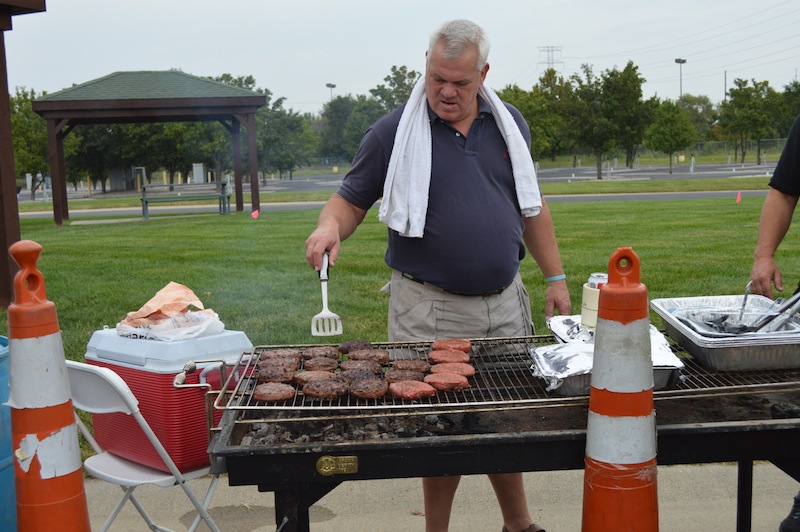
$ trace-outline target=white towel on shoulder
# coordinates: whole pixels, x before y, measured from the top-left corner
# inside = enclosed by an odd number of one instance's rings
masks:
[[[427,98],[422,77],[414,88],[399,121],[388,169],[378,216],[379,220],[406,237],[422,238],[424,231],[428,200],[432,155],[430,122],[427,110]],[[535,216],[541,211],[542,202],[532,158],[521,132],[510,112],[492,89],[483,85],[478,93],[488,102],[508,149],[513,171],[518,201],[523,217]]]

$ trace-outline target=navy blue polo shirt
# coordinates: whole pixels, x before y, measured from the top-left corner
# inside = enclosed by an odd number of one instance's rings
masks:
[[[462,294],[480,294],[506,286],[513,280],[525,255],[525,249],[522,237],[524,226],[517,199],[511,165],[506,145],[488,105],[480,98],[478,118],[474,121],[466,138],[448,123],[438,118],[429,107],[432,139],[432,162],[428,209],[423,238],[402,237],[393,229],[388,229],[388,246],[385,259],[389,267],[449,291]],[[347,201],[363,209],[369,209],[382,195],[395,134],[404,107],[400,107],[377,121],[365,134],[352,166],[337,192]],[[530,130],[517,109],[506,104],[523,133],[526,142],[530,144]]]

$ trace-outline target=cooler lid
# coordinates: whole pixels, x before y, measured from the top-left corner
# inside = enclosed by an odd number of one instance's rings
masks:
[[[171,372],[181,368],[185,362],[192,360],[222,359],[231,362],[236,360],[241,354],[253,350],[253,345],[244,332],[227,330],[215,335],[170,342],[146,339],[133,339],[119,336],[114,328],[94,331],[87,346],[86,359],[146,368],[151,371]]]

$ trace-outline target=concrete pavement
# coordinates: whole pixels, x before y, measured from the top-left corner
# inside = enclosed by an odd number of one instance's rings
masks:
[[[313,505],[310,512],[311,530],[315,532],[386,532],[425,531],[420,479],[389,479],[345,482]],[[736,464],[703,464],[680,466],[661,466],[658,471],[659,519],[661,532],[711,532],[736,530],[736,503],[737,469]],[[524,473],[530,510],[536,522],[551,532],[575,532],[580,530],[584,471],[567,471]],[[260,493],[255,486],[229,486],[223,476],[210,508],[210,514],[222,532],[263,532],[276,530],[273,493]],[[752,532],[776,532],[780,521],[788,514],[798,483],[769,463],[756,463],[754,468]],[[503,523],[490,485],[485,475],[463,477],[456,496],[451,521],[451,532],[500,532]],[[180,487],[164,488],[144,486],[136,490],[137,496],[158,523],[178,531],[187,529],[194,517],[193,509]],[[93,529],[98,530],[122,492],[98,480],[87,479],[85,485]],[[110,530],[115,531],[147,530],[144,521],[128,503]],[[202,497],[208,484],[207,478],[190,482],[193,491]],[[202,523],[198,530],[208,530]]]

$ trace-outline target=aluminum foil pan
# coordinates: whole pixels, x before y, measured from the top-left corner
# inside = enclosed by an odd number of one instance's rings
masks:
[[[662,318],[667,335],[686,350],[702,365],[717,371],[741,371],[800,368],[800,317],[794,316],[787,324],[785,330],[770,332],[746,332],[739,334],[720,334],[712,329],[705,329],[696,322],[706,319],[715,319],[726,314],[737,319],[741,314],[743,322],[755,321],[771,312],[775,302],[763,296],[749,295],[743,308],[744,295],[715,296],[653,299],[649,305]]]
[[[591,386],[591,371],[593,363],[594,343],[594,329],[580,326],[581,315],[575,316],[558,316],[551,319],[548,325],[560,343],[534,348],[530,352],[533,362],[531,369],[533,375],[547,381],[546,390],[564,396],[589,395]],[[665,388],[680,376],[680,369],[684,367],[683,363],[673,352],[666,337],[651,324],[650,328],[651,344],[651,353],[653,365],[654,389],[659,390]]]

